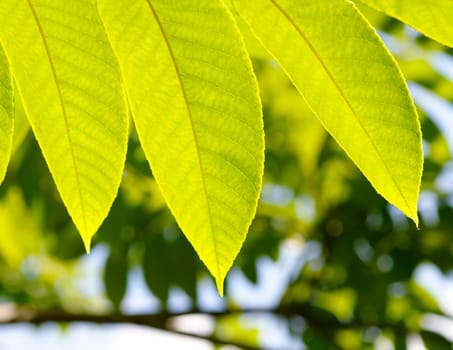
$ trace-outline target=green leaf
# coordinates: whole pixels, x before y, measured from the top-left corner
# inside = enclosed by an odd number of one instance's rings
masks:
[[[3,50],[1,43],[0,44],[0,184],[2,183],[5,176],[11,153],[13,129],[13,88],[11,75],[9,69],[9,65]]]
[[[425,0],[360,0],[370,6],[402,21],[411,26],[425,35],[447,46],[453,47],[453,27],[452,23],[453,9],[453,1],[449,0],[423,1]]]
[[[28,133],[30,129],[30,125],[27,119],[24,109],[23,103],[19,94],[16,84],[14,84],[13,93],[15,97],[14,102],[14,128],[11,153],[13,156],[22,144]]]
[[[113,304],[116,309],[119,309],[122,301],[126,293],[127,287],[128,271],[128,267],[127,254],[123,254],[113,251],[109,256],[106,262],[104,272],[104,281],[106,294],[109,299]]]
[[[205,0],[201,1],[135,0],[113,1],[99,0],[99,9],[111,42],[120,62],[133,115],[140,140],[157,182],[168,205],[182,230],[216,280],[218,289],[222,293],[224,279],[245,238],[247,231],[255,212],[260,190],[263,169],[264,143],[262,119],[256,83],[248,56],[232,17],[220,0]]]
[[[439,334],[428,331],[421,331],[420,334],[423,340],[424,345],[425,345],[427,350],[451,350],[452,348],[452,343],[444,337]]]
[[[161,302],[164,309],[166,309],[171,285],[171,281],[174,276],[171,275],[172,273],[171,265],[176,263],[178,261],[172,261],[168,254],[169,250],[164,237],[161,233],[157,234],[153,234],[146,241],[142,264],[145,281],[149,289]]]
[[[176,286],[181,288],[195,304],[197,300],[197,273],[199,266],[199,260],[184,236],[179,231],[176,238],[169,247],[172,253],[171,255],[172,259],[171,263],[173,267],[177,261],[180,265],[173,269],[172,278]]]
[[[325,127],[349,155],[379,193],[417,223],[417,203],[423,163],[420,126],[414,106],[403,78],[395,62],[374,31],[353,5],[345,0],[259,0],[255,1],[235,0],[234,5],[259,39],[281,65]]]
[[[3,44],[31,126],[55,181],[61,197],[81,235],[88,251],[90,239],[106,216],[117,191],[121,178],[126,153],[128,124],[127,108],[119,68],[106,36],[98,14],[95,0],[60,1],[46,0],[1,0],[0,5],[0,40]]]
[[[406,339],[405,337],[398,334],[399,335],[395,335],[394,345],[394,349],[397,350],[406,350],[407,348]]]

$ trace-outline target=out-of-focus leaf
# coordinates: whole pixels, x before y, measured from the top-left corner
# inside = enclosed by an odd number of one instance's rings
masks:
[[[127,254],[122,254],[118,252],[113,251],[109,256],[106,262],[104,272],[104,282],[106,294],[116,309],[118,309],[125,295],[127,287],[128,273],[128,259]]]
[[[441,310],[438,304],[438,302],[429,292],[414,281],[414,282],[409,285],[410,298],[412,299],[413,304],[417,305],[420,311],[422,312],[437,313],[441,313]]]
[[[220,319],[216,322],[216,326],[214,334],[224,341],[232,341],[236,342],[240,344],[246,344],[255,347],[259,342],[259,332],[258,328],[253,326],[252,319],[246,328],[243,324],[247,324],[246,317],[244,319],[240,317],[236,316],[228,316]]]
[[[339,345],[341,349],[350,350],[369,350],[363,346],[361,330],[347,329],[341,329],[336,332],[335,337],[335,342]]]
[[[0,236],[0,255],[12,269],[18,269],[21,264],[27,255],[38,252],[39,250],[42,238],[40,229],[36,223],[35,219],[26,206],[20,191],[17,187],[12,187],[7,191],[6,195],[0,203],[0,225],[1,229]]]
[[[161,302],[165,309],[169,294],[171,275],[171,264],[177,264],[177,262],[169,259],[167,247],[164,236],[160,233],[158,234],[150,233],[151,237],[147,238],[145,248],[143,259],[143,269],[145,281],[150,290]]]
[[[196,302],[197,298],[197,281],[198,283],[197,275],[199,264],[197,263],[199,260],[195,253],[194,253],[185,237],[178,231],[177,237],[167,249],[171,252],[172,259],[169,263],[173,266],[171,277],[171,281],[177,286],[179,286],[190,297],[193,302]]]
[[[142,264],[145,280],[149,289],[155,296],[161,300],[163,307],[166,307],[170,289],[172,287],[180,287],[189,297],[195,303],[197,299],[197,275],[200,267],[199,260],[190,245],[174,223],[164,228],[162,232],[147,232],[145,240],[145,249]]]
[[[407,349],[406,338],[398,335],[395,338],[394,344],[395,350],[405,350]]]
[[[421,331],[420,334],[422,338],[427,350],[451,350],[453,347],[452,343],[439,334],[427,331]]]
[[[298,157],[302,174],[308,179],[312,173],[317,168],[319,155],[326,138],[327,134],[321,123],[317,119],[306,103],[281,69],[270,62],[260,72],[258,81],[263,102],[263,107],[266,113],[270,114],[266,132],[268,142],[267,147],[278,152],[288,149],[296,154]],[[305,183],[307,189],[311,184]]]
[[[350,319],[354,313],[355,306],[356,302],[356,295],[353,289],[343,289],[339,290],[326,292],[317,291],[313,296],[313,304],[324,309],[328,310],[336,316],[340,320],[344,321]]]
[[[307,329],[303,334],[303,338],[302,336],[303,341],[307,347],[307,349],[320,350],[338,350],[338,347],[331,343],[326,340],[322,333],[318,334],[311,329]]]

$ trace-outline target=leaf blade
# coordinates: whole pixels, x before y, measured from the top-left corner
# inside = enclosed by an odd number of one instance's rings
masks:
[[[453,47],[453,27],[451,23],[451,16],[453,16],[453,2],[448,0],[437,0],[434,2],[429,2],[418,0],[359,0],[374,8],[400,20],[405,23],[411,26],[425,35],[449,47]]]
[[[341,0],[324,0],[314,3],[310,1],[274,0],[262,0],[254,2],[235,0],[234,5],[258,38],[280,64],[324,126],[346,152],[381,195],[401,210],[417,224],[417,204],[423,163],[420,126],[414,106],[403,78],[395,62],[371,27],[351,3]]]
[[[9,161],[12,149],[13,125],[13,116],[14,112],[13,101],[13,90],[12,79],[9,68],[9,64],[6,57],[0,42],[0,184],[3,182]]]
[[[101,0],[98,6],[111,41],[120,61],[134,119],[143,148],[166,201],[181,228],[216,280],[219,291],[222,292],[224,278],[241,246],[255,211],[261,185],[264,144],[260,106],[256,84],[247,55],[231,16],[220,1],[161,1],[129,0],[119,4]],[[126,25],[132,20],[138,30],[132,31]],[[179,145],[171,142],[172,138],[178,140]]]
[[[24,106],[26,113],[63,201],[80,233],[88,252],[91,238],[107,214],[119,186],[126,153],[128,120],[124,92],[121,85],[121,76],[97,12],[96,2],[92,0],[61,2],[45,0],[30,0],[18,2],[7,0],[0,3],[0,17],[3,23],[0,29],[0,37],[5,47]]]

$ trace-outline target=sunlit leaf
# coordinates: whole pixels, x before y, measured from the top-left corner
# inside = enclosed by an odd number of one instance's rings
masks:
[[[126,151],[128,117],[119,69],[100,20],[95,0],[62,1],[44,0],[1,0],[0,5],[0,38],[12,68],[27,116],[67,209],[79,231],[88,251],[91,238],[107,214],[118,188],[122,173]]]
[[[222,292],[223,280],[241,246],[255,211],[261,185],[264,146],[260,106],[256,84],[248,57],[238,31],[230,14],[220,0],[187,1],[139,0],[111,1],[99,0],[99,8],[113,47],[119,59],[138,134],[154,175],[171,210],[181,228],[216,280],[219,291]]]
[[[1,45],[0,43],[0,185],[4,178],[11,153],[13,129],[13,91],[12,80],[7,60]]]
[[[30,125],[28,121],[26,116],[21,98],[18,92],[17,86],[14,83],[14,94],[15,98],[14,103],[14,130],[12,144],[12,148],[11,153],[14,154],[23,142],[28,133],[30,129]]]
[[[417,203],[423,162],[419,121],[405,82],[395,62],[371,27],[350,2],[343,0],[300,1],[290,0],[260,0],[254,1],[234,0],[235,7],[263,44],[281,65],[326,128],[354,161],[379,193],[417,223]]]
[[[453,1],[449,0],[437,0],[433,1],[415,0],[359,0],[406,23],[431,38],[451,47],[453,47],[453,27],[452,23],[453,9]]]

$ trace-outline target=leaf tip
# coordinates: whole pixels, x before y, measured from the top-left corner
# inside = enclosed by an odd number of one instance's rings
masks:
[[[417,208],[416,208],[412,210],[403,211],[401,208],[397,207],[395,208],[397,208],[409,219],[415,224],[417,230],[419,230],[419,218]]]
[[[85,248],[86,254],[89,254],[91,249],[91,238],[83,237],[82,235],[82,240]]]
[[[419,230],[420,230],[419,224],[419,220],[418,215],[416,212],[414,215],[410,216],[410,218],[414,223],[416,225],[416,229]]]
[[[224,296],[224,278],[222,277],[215,277],[216,285],[218,292],[221,298],[222,297]]]

